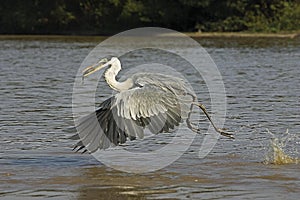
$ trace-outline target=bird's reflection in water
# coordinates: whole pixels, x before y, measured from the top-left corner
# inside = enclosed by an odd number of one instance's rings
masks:
[[[134,195],[130,195],[125,192],[129,190],[128,189],[120,187],[100,187],[96,186],[98,187],[84,187],[80,189],[79,193],[78,200],[82,200],[101,199],[109,200],[122,199],[128,199],[132,200],[137,199],[146,199],[144,195],[145,194]]]
[[[132,190],[137,188],[134,181],[128,181],[130,176],[129,173],[127,176],[121,172],[116,171],[109,169],[105,167],[100,166],[98,167],[86,168],[83,172],[82,176],[86,178],[85,184],[79,189],[78,200],[99,199],[105,199],[109,200],[118,199],[141,199],[141,196],[134,196],[126,194],[126,191]]]
[[[174,193],[177,191],[171,188],[166,188],[163,186],[167,184],[170,185],[177,181],[170,177],[175,175],[172,173],[170,174],[164,171],[152,173],[142,174],[131,174],[110,169],[104,166],[100,166],[98,167],[86,168],[83,172],[82,176],[85,180],[81,183],[81,187],[78,189],[78,193],[77,200],[104,199],[108,200],[121,199],[145,199],[150,196],[160,194]]]

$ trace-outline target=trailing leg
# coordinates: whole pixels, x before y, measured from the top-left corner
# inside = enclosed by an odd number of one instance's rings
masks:
[[[224,136],[231,138],[234,138],[232,134],[226,132],[222,129],[216,127],[207,111],[206,110],[205,106],[203,104],[196,102],[192,102],[192,105],[195,105],[199,107],[204,113],[207,117],[210,122],[216,131],[217,132]]]

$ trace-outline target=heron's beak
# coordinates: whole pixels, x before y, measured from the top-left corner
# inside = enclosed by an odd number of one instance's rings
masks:
[[[83,78],[90,75],[95,72],[107,66],[107,61],[108,63],[107,59],[103,59],[101,60],[97,63],[93,65],[89,66],[83,70],[82,75]]]

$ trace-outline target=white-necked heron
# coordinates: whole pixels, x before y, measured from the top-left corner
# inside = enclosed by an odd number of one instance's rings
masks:
[[[117,57],[112,57],[109,61],[106,57],[97,63],[86,68],[83,72],[83,78],[103,68],[107,68],[104,73],[104,77],[109,86],[118,92],[113,96],[101,103],[99,108],[95,112],[80,119],[76,126],[77,130],[77,138],[80,141],[75,145],[74,149],[78,148],[77,151],[84,149],[84,152],[89,151],[91,154],[99,149],[105,149],[113,145],[125,143],[127,139],[144,138],[144,129],[148,129],[154,134],[173,131],[185,120],[188,128],[197,133],[200,133],[199,128],[190,121],[191,114],[194,106],[199,107],[204,113],[216,131],[222,135],[233,139],[232,134],[226,132],[222,129],[217,128],[203,105],[198,102],[198,98],[191,90],[183,79],[168,75],[157,73],[136,73],[123,82],[118,82],[115,77],[121,69],[121,62]]]

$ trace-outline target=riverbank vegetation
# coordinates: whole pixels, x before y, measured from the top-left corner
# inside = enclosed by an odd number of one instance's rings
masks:
[[[191,32],[262,32],[267,33],[290,32],[298,32],[300,29],[300,0],[224,0],[220,1],[216,0],[112,0],[7,0],[2,0],[0,8],[0,34],[72,34],[81,35],[111,34],[127,29],[146,26],[159,26],[174,29],[178,31]]]

